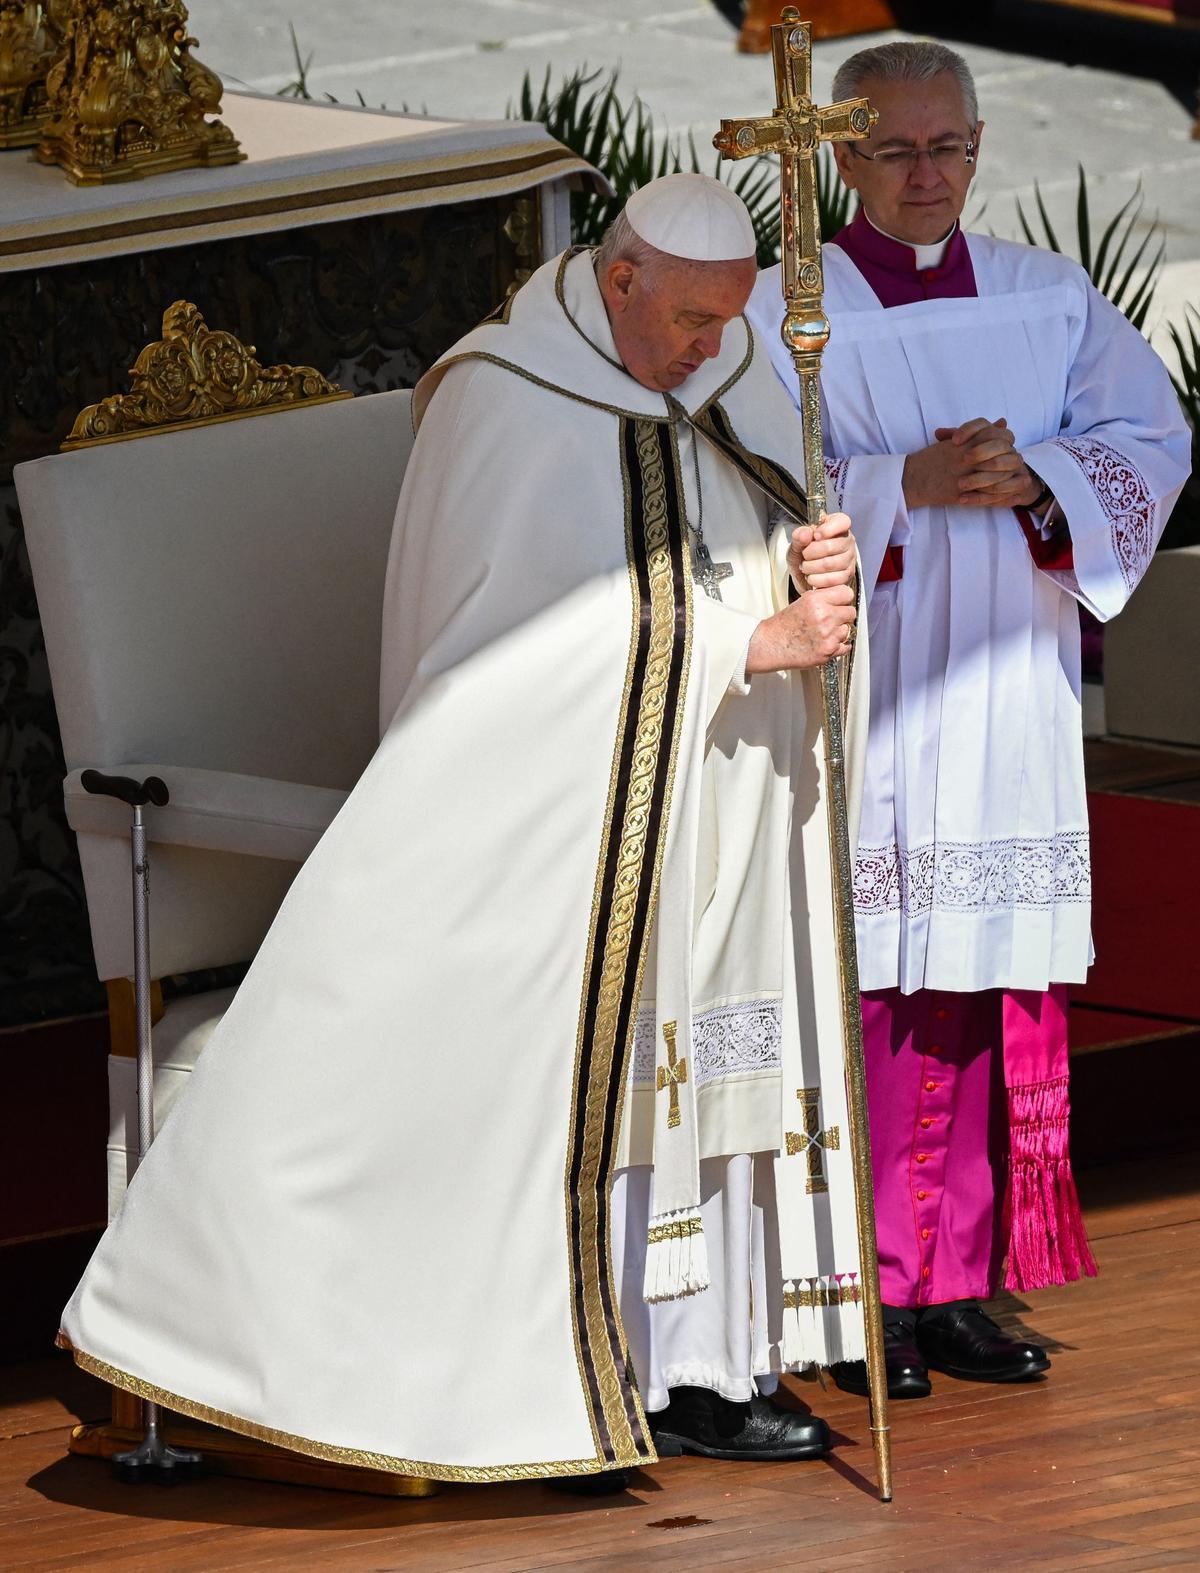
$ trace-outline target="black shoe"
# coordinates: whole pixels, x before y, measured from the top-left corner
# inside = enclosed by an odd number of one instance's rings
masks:
[[[1017,1342],[1005,1335],[994,1321],[976,1307],[924,1315],[916,1326],[917,1347],[929,1368],[963,1379],[990,1382],[1017,1382],[1032,1379],[1050,1368],[1050,1362],[1043,1349],[1033,1344]]]
[[[610,1470],[576,1475],[568,1475],[549,1478],[546,1483],[550,1488],[565,1493],[587,1497],[598,1497],[616,1494],[628,1488],[633,1471],[624,1467]]]
[[[884,1323],[884,1350],[889,1398],[898,1400],[928,1397],[932,1390],[925,1363],[917,1346],[913,1327],[904,1323]],[[861,1396],[869,1395],[865,1361],[836,1363],[831,1369],[835,1384],[843,1390]]]
[[[816,1416],[781,1409],[759,1394],[745,1402],[732,1402],[705,1388],[681,1387],[671,1389],[669,1407],[649,1416],[656,1449],[661,1457],[676,1457],[686,1453],[721,1459],[754,1461],[810,1459],[822,1456],[831,1445],[828,1426]]]

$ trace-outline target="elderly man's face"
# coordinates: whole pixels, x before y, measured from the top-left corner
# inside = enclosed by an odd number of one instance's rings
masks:
[[[870,137],[859,143],[835,143],[835,158],[845,185],[858,192],[869,218],[886,233],[911,244],[932,244],[944,238],[961,215],[976,165],[966,161],[962,148],[970,141],[978,145],[983,124],[969,125],[958,84],[950,73],[943,73],[923,83],[865,80],[862,91],[880,116]]]
[[[724,327],[745,310],[758,271],[754,258],[716,264],[693,264],[681,261],[667,263],[647,276],[644,269],[629,261],[616,261],[599,281],[619,355],[628,372],[642,385],[658,392],[677,388],[706,360],[719,354]]]

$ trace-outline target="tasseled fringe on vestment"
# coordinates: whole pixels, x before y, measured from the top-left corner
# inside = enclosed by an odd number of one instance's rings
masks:
[[[694,1294],[708,1287],[711,1279],[699,1208],[687,1208],[678,1211],[652,1216],[650,1220],[643,1295],[647,1304],[673,1300]]]
[[[1068,1134],[1069,1114],[1068,1081],[1065,1076],[1030,1085],[1015,1085],[1008,1088],[1010,1150],[1005,1210],[1009,1241],[1005,1289],[1022,1292],[1066,1283],[1098,1271],[1089,1245],[1069,1158]]]
[[[814,1365],[826,1367],[839,1362],[865,1359],[865,1341],[861,1291],[857,1272],[785,1281],[783,1287],[783,1319],[780,1356],[785,1369]]]

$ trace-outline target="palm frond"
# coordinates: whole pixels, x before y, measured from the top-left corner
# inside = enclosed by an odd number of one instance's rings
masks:
[[[296,76],[292,81],[279,89],[276,96],[292,97],[300,100],[311,101],[313,96],[308,86],[308,74],[314,56],[310,53],[307,57],[301,55],[294,24],[289,23],[289,30]]]
[[[1182,324],[1171,324],[1168,330],[1179,359],[1179,373],[1172,375],[1172,381],[1194,433],[1200,433],[1200,312],[1194,306],[1187,306]]]
[[[1078,258],[1096,288],[1141,331],[1159,280],[1165,254],[1165,241],[1157,215],[1147,224],[1139,241],[1138,230],[1143,224],[1144,198],[1140,182],[1105,225],[1093,253],[1092,220],[1086,171],[1080,164],[1076,205],[1076,247]],[[1061,253],[1065,251],[1054,230],[1038,182],[1034,183],[1034,196],[1042,234],[1037,235],[1018,198],[1016,204],[1018,220],[1027,242]]]
[[[552,136],[604,173],[614,188],[613,198],[586,192],[572,196],[572,237],[576,244],[594,245],[634,191],[657,177],[682,170],[703,173],[705,165],[694,136],[674,137],[656,124],[652,112],[638,95],[624,100],[619,93],[619,74],[615,71],[602,81],[600,72],[582,68],[567,76],[552,90],[549,68],[537,89],[526,73],[515,106],[510,103],[506,115],[543,124]],[[772,159],[756,159],[734,164],[717,159],[709,168],[745,201],[754,227],[760,267],[780,260],[780,209],[778,167]],[[829,239],[844,226],[852,212],[852,194],[840,183],[831,153],[824,147],[818,162],[818,199],[823,239]]]

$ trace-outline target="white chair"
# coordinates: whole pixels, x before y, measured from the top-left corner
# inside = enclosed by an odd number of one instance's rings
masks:
[[[292,879],[371,757],[377,742],[379,647],[383,584],[390,531],[412,438],[409,393],[399,392],[268,411],[260,417],[169,429],[25,463],[16,473],[67,767],[66,812],[78,839],[98,976],[108,982],[132,977],[128,811],[123,804],[82,791],[83,768],[163,778],[171,792],[168,807],[147,809],[152,870],[151,966],[154,979],[247,961],[253,956]],[[155,1028],[156,1110],[160,1122],[233,993],[224,989],[170,1003]],[[120,1204],[137,1141],[133,1044],[118,1028],[110,1064],[110,1212]]]

